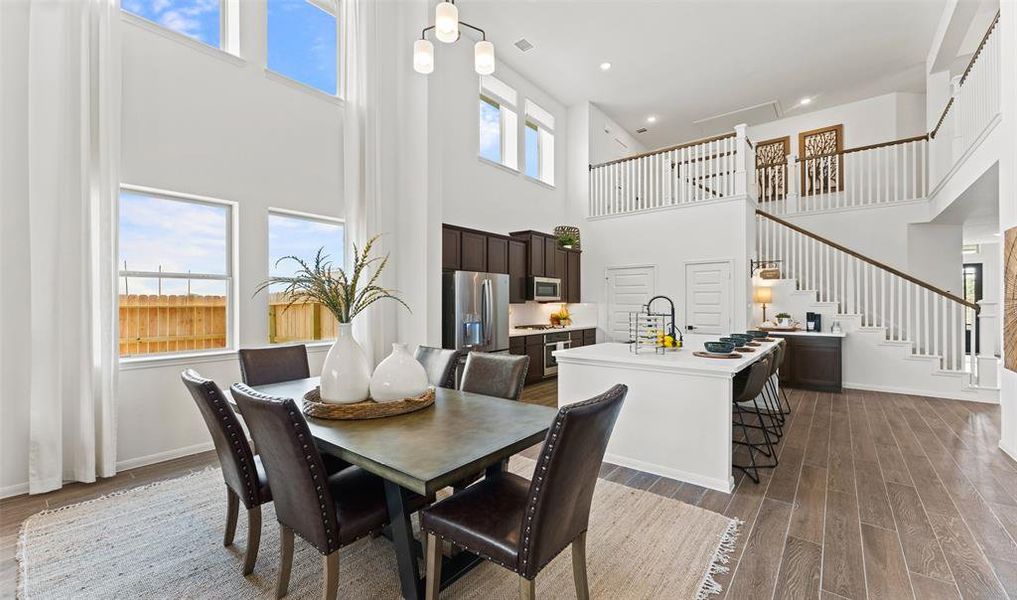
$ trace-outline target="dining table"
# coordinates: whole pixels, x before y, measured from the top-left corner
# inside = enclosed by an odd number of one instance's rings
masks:
[[[359,420],[337,420],[305,417],[320,452],[342,459],[383,479],[390,522],[390,535],[396,554],[402,597],[411,600],[424,597],[424,581],[421,577],[417,559],[423,557],[423,548],[413,535],[408,499],[410,492],[432,498],[438,491],[455,485],[480,473],[493,477],[500,472],[510,456],[543,441],[556,413],[554,408],[439,387],[433,405],[418,411],[390,417]],[[252,387],[266,396],[294,399],[300,406],[304,395],[319,386],[318,376]],[[443,559],[441,588],[445,588],[483,561],[479,556],[464,550]]]

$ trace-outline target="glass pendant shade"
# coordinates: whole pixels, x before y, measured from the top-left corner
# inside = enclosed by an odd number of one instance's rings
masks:
[[[435,9],[435,37],[440,41],[446,43],[453,43],[459,38],[459,21],[458,10],[456,6],[450,2],[440,2]]]
[[[493,73],[495,69],[495,58],[494,47],[492,43],[488,41],[480,41],[475,44],[475,71],[481,75],[488,75]]]
[[[413,47],[413,66],[415,71],[422,74],[429,74],[433,72],[434,68],[434,45],[428,40],[425,39],[415,40]]]

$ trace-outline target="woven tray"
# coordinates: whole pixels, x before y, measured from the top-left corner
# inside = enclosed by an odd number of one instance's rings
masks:
[[[309,417],[338,420],[363,420],[395,416],[412,412],[426,408],[434,404],[436,395],[434,387],[430,387],[420,396],[396,401],[380,403],[372,400],[349,404],[336,404],[320,402],[320,388],[316,387],[304,396],[302,404],[302,412]]]
[[[751,353],[756,351],[752,348],[748,347],[736,347],[733,351],[740,352],[746,352]]]
[[[733,352],[729,354],[716,354],[705,352],[699,351],[695,351],[692,355],[699,357],[717,359],[735,359],[743,357],[741,354],[735,353]]]

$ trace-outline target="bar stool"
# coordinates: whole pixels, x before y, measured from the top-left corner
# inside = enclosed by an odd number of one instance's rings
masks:
[[[748,447],[750,464],[731,463],[733,467],[743,471],[754,482],[759,484],[759,469],[776,467],[778,463],[774,443],[771,434],[773,413],[764,404],[761,408],[757,401],[762,392],[770,374],[772,357],[763,357],[748,368],[748,374],[739,390],[736,387],[733,402],[733,426],[741,428],[744,440],[735,439],[732,443]],[[751,433],[754,430],[761,431],[762,441],[753,441]],[[770,459],[766,462],[757,462],[756,457],[757,452]],[[757,424],[746,423],[745,416],[756,416]],[[764,421],[764,417],[772,420],[770,426]]]

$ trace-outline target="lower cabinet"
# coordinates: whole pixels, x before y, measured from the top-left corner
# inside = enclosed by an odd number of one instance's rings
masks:
[[[780,337],[787,341],[785,357],[780,371],[780,384],[792,387],[817,391],[840,392],[842,388],[842,337],[789,335],[783,336],[777,333],[772,333],[772,337]]]
[[[554,375],[545,375],[544,368],[544,359],[545,347],[543,334],[516,336],[510,338],[510,344],[509,353],[515,355],[525,355],[530,357],[526,380],[527,383],[533,383]],[[596,344],[596,328],[572,330],[569,333],[570,348],[574,348]]]

